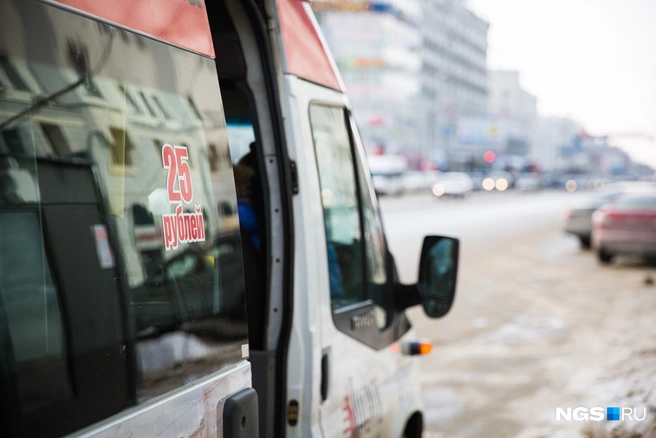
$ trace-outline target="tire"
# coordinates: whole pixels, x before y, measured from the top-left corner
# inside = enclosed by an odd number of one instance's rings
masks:
[[[591,247],[591,241],[590,236],[579,236],[580,244],[583,249],[589,250]]]
[[[613,257],[613,255],[609,253],[608,253],[602,249],[597,250],[597,257],[600,263],[604,264],[608,264],[612,261]]]
[[[406,427],[402,438],[421,438],[423,434],[424,429],[423,420],[423,414],[419,412],[415,412],[406,423]]]

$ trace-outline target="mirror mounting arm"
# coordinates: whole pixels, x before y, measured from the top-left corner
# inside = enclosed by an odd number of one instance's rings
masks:
[[[422,304],[428,296],[428,293],[424,284],[419,283],[408,285],[399,284],[395,284],[393,293],[394,299],[394,305],[397,310],[401,311],[416,305]]]

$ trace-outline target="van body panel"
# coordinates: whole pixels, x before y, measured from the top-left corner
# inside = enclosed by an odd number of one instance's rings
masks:
[[[298,400],[300,409],[297,426],[287,426],[287,436],[295,437],[320,436],[319,404],[320,402],[319,383],[321,379],[321,346],[319,326],[320,310],[322,304],[318,291],[314,290],[318,276],[325,281],[328,281],[320,268],[326,261],[310,242],[316,242],[317,234],[323,228],[312,226],[302,226],[295,229],[296,246],[295,251],[294,281],[295,289],[292,331],[288,358],[287,381],[288,401]],[[285,75],[284,92],[287,97],[283,102],[288,140],[289,145],[311,145],[312,139],[307,129],[299,129],[299,121],[304,120],[307,124],[307,112],[301,114],[296,94],[299,80],[295,76]],[[323,221],[320,205],[312,202],[313,194],[307,181],[317,180],[316,167],[298,164],[299,193],[294,198],[294,214],[296,223],[311,224],[318,224]],[[298,163],[312,163],[314,158],[311,149],[306,147],[289,147],[289,158]]]
[[[205,7],[205,0],[187,0],[175,2],[158,0],[142,0],[138,2],[127,0],[120,0],[99,2],[94,0],[44,0],[64,5],[125,27],[133,31],[142,32],[159,40],[173,44],[209,57],[214,58],[215,54]]]
[[[122,413],[90,428],[71,435],[70,438],[110,438],[122,436],[156,436],[166,438],[189,438],[201,436],[223,436],[223,407],[229,395],[251,386],[251,364],[245,360],[233,367],[223,370],[200,381],[194,382],[174,393],[153,400],[147,404]]]
[[[421,411],[418,369],[418,359],[401,355],[398,343],[414,339],[414,333],[411,329],[395,342],[383,348],[375,349],[346,334],[336,326],[332,307],[321,191],[309,111],[311,103],[323,104],[346,110],[349,102],[344,94],[289,75],[285,82],[288,101],[282,108],[286,113],[289,153],[291,158],[297,162],[299,185],[299,193],[294,199],[295,222],[307,225],[295,229],[296,258],[294,326],[288,361],[288,402],[298,397],[301,409],[298,425],[286,428],[288,436],[316,436],[318,420],[323,437],[348,436],[401,436],[407,420],[414,412]],[[322,401],[321,386],[327,378],[326,398]],[[327,367],[322,367],[322,360],[327,362]],[[357,138],[355,147],[361,147]]]
[[[345,87],[331,54],[312,11],[309,2],[301,0],[277,0],[278,15],[284,46],[287,72],[302,78],[336,90],[345,91]]]

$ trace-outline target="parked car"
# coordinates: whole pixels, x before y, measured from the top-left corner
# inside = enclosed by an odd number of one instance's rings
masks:
[[[440,175],[436,183],[432,189],[432,193],[437,197],[443,197],[450,196],[463,198],[473,190],[473,182],[471,178],[468,174],[461,172],[447,172]]]
[[[530,173],[524,173],[519,176],[515,182],[515,188],[519,190],[526,191],[531,191],[538,190],[541,185],[540,177],[536,174]]]
[[[559,183],[560,175],[556,172],[545,172],[541,174],[541,187],[546,188],[558,188],[560,187]]]
[[[404,191],[418,191],[422,190],[426,187],[426,183],[425,172],[419,171],[407,171],[404,176],[403,181]]]
[[[372,180],[375,191],[378,196],[388,195],[399,196],[403,194],[405,190],[405,187],[403,174],[397,173],[372,173]]]
[[[495,189],[501,191],[503,191],[514,186],[514,180],[513,175],[506,171],[491,171],[488,175],[482,182],[483,187],[487,190],[491,190]],[[491,179],[495,186],[488,186],[487,183]]]
[[[593,226],[592,237],[592,244],[601,263],[610,263],[614,256],[622,254],[634,254],[644,256],[656,256],[656,193],[644,193],[642,194],[623,194],[609,204],[604,205],[592,215]]]
[[[608,185],[601,192],[595,192],[572,207],[566,212],[565,231],[578,237],[581,243],[584,248],[590,248],[591,244],[591,235],[593,226],[592,221],[592,215],[598,209],[607,204],[611,204],[623,194],[645,194],[656,193],[656,184],[652,183],[636,182],[625,182]]]
[[[591,243],[592,223],[592,216],[595,211],[604,205],[613,201],[622,192],[617,192],[613,191],[600,194],[596,194],[584,200],[574,207],[570,208],[566,213],[565,226],[565,231],[570,234],[575,235],[580,241],[582,247],[586,248],[590,248]]]
[[[431,190],[432,188],[436,183],[442,174],[442,172],[435,170],[431,170],[429,171],[424,171],[424,189]]]
[[[395,155],[374,156],[369,157],[369,167],[372,177],[373,186],[378,195],[393,195],[397,196],[403,194],[405,187],[405,175],[407,171],[407,163],[403,157]]]

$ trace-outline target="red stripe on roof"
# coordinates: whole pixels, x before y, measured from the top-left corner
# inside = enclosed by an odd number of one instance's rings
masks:
[[[341,91],[345,91],[341,77],[323,40],[322,35],[310,6],[305,0],[277,0],[278,10],[284,46],[288,72],[304,79]]]
[[[153,37],[213,58],[215,57],[211,34],[205,6],[205,0],[60,0],[54,0],[57,2],[131,29],[145,33]]]

